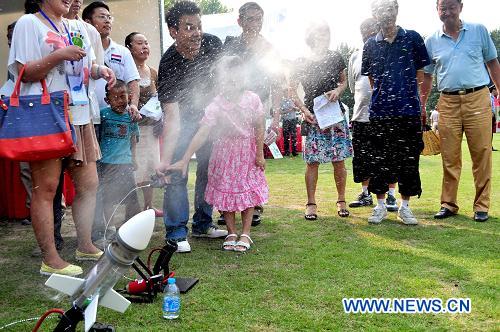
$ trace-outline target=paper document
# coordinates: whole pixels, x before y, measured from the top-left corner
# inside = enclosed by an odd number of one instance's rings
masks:
[[[275,142],[269,145],[268,146],[272,154],[274,159],[282,159],[283,157],[276,143]]]
[[[158,96],[154,96],[149,99],[149,100],[139,111],[139,113],[145,116],[153,119],[157,121],[161,119],[163,114],[160,102],[158,99]]]
[[[321,95],[313,99],[314,103],[313,110],[320,129],[325,129],[331,127],[335,124],[343,121],[344,117],[338,101],[334,102],[330,102],[325,95]]]

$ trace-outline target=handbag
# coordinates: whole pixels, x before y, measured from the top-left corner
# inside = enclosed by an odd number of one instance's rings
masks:
[[[440,153],[440,140],[439,135],[435,132],[431,130],[429,126],[425,126],[424,130],[422,134],[422,138],[424,145],[424,147],[421,152],[421,155],[428,156],[432,155],[436,155]]]
[[[14,90],[10,98],[6,98],[0,101],[0,158],[22,161],[40,161],[68,156],[76,151],[76,134],[74,128],[69,119],[69,97],[67,91],[57,91],[49,94],[45,80],[41,79],[42,95],[33,95],[19,96],[21,83],[25,67],[23,66],[20,71]]]

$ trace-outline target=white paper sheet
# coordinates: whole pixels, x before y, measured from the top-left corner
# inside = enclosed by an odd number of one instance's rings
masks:
[[[274,159],[282,159],[283,157],[283,156],[280,151],[276,143],[275,142],[269,145],[268,146],[272,154]]]
[[[344,120],[344,114],[343,114],[338,101],[334,102],[330,102],[324,94],[314,98],[314,103],[313,110],[320,129],[325,129],[331,127],[335,124],[340,122]]]
[[[158,99],[158,96],[152,96],[148,101],[139,111],[139,113],[143,115],[153,119],[157,121],[161,119],[163,114],[161,106],[161,104]]]

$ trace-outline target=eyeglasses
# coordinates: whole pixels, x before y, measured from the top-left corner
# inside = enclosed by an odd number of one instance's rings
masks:
[[[95,18],[100,20],[101,21],[106,21],[113,22],[114,18],[113,16],[109,15],[97,15],[99,16],[95,16]]]

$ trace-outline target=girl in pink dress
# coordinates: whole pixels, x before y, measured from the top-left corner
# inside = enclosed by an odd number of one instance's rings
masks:
[[[180,170],[186,175],[190,158],[205,141],[211,135],[214,142],[208,169],[208,182],[205,194],[205,200],[215,208],[223,212],[227,227],[228,234],[222,246],[224,250],[243,252],[248,250],[253,242],[250,236],[250,230],[254,206],[266,203],[268,198],[268,188],[264,174],[265,164],[263,153],[264,127],[264,113],[262,104],[259,97],[254,93],[244,89],[244,80],[243,65],[241,59],[235,56],[224,56],[216,67],[216,72],[221,92],[205,110],[205,115],[201,121],[199,129],[190,144],[183,158],[178,162],[168,167],[169,170]],[[242,232],[239,239],[236,231],[235,220],[235,212],[241,212],[242,224]]]

